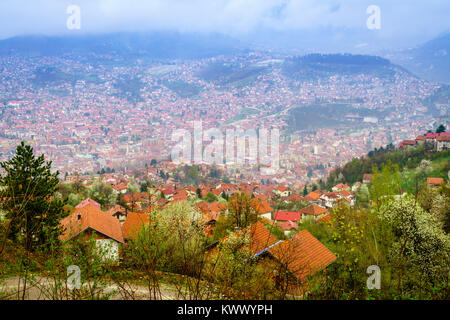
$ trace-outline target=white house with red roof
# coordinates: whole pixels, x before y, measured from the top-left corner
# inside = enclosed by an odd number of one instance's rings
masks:
[[[444,150],[449,150],[450,148],[450,133],[447,134],[449,135],[442,135],[442,134],[438,137],[436,139],[435,146],[435,150],[438,152],[440,152]]]
[[[123,244],[124,240],[120,223],[118,219],[107,213],[102,211],[97,206],[90,204],[88,204],[80,208],[77,208],[72,214],[62,220],[61,223],[63,230],[60,240],[65,241],[80,237],[86,239],[94,238],[97,249],[101,255],[102,260],[107,261],[118,261],[119,257],[119,244]]]

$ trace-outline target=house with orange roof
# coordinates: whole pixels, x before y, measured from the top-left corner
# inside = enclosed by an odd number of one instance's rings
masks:
[[[281,198],[280,200],[284,201],[285,203],[294,202],[306,201],[304,197],[300,196],[299,194],[293,193],[292,194],[286,197]]]
[[[87,198],[84,200],[76,206],[76,209],[79,209],[84,207],[90,204],[98,208],[99,209],[101,209],[101,205],[97,202],[96,201],[91,199],[92,198]]]
[[[76,209],[73,213],[61,221],[63,232],[60,236],[60,240],[65,241],[81,237],[86,238],[84,239],[94,238],[99,251],[103,252],[102,257],[105,261],[118,261],[119,257],[119,245],[124,243],[124,240],[119,220],[107,213],[102,211],[97,207],[91,204],[89,204],[81,208]]]
[[[268,249],[268,254],[274,259],[283,265],[286,266],[289,272],[288,278],[289,293],[295,296],[303,295],[305,290],[301,285],[311,276],[321,271],[326,268],[338,258],[324,245],[310,233],[306,230],[302,230],[291,239],[280,242]]]
[[[281,223],[289,221],[298,222],[300,222],[302,216],[300,211],[281,211],[277,210],[274,212],[274,216],[273,220],[277,222],[281,222]]]
[[[122,226],[122,231],[125,242],[136,238],[140,230],[142,230],[142,229],[145,224],[150,222],[150,217],[148,214],[144,214],[140,213],[130,212]]]
[[[121,184],[117,184],[113,186],[113,189],[118,193],[125,194],[127,191],[127,184],[125,183],[119,183]]]
[[[328,210],[315,204],[312,204],[304,208],[300,209],[301,217],[302,219],[307,218],[311,218],[315,220],[319,219],[321,217],[326,213],[328,212]]]
[[[189,199],[189,197],[186,191],[184,190],[179,190],[173,195],[171,200],[175,202],[180,201],[185,201]]]
[[[269,195],[266,194],[254,193],[254,197],[257,199],[262,200],[260,201],[265,201],[269,200]]]
[[[416,145],[416,140],[402,140],[404,141],[400,142],[399,147],[401,149],[403,149],[408,147],[412,147]]]
[[[257,256],[268,250],[266,249],[280,241],[264,226],[263,222],[257,222],[242,230],[237,230],[234,234],[238,236],[249,236],[249,245],[248,243],[249,248],[254,255]],[[231,236],[228,236],[219,241],[225,241]]]
[[[259,216],[266,218],[270,220],[272,219],[272,214],[273,210],[270,206],[268,202],[259,200],[259,199],[255,197],[250,200],[251,205],[253,209],[254,209]]]
[[[444,184],[444,180],[445,179],[441,178],[428,177],[427,179],[427,183],[432,186],[440,186],[440,185]]]
[[[354,205],[356,200],[354,192],[351,192],[346,190],[342,190],[342,191],[337,192],[338,197],[344,199],[350,203],[350,205]]]
[[[310,202],[317,203],[321,200],[319,199],[322,194],[323,193],[319,190],[316,190],[311,192],[305,197],[304,196],[305,201]]]
[[[276,186],[272,191],[280,197],[288,197],[291,193],[290,189],[288,187],[282,185]]]
[[[267,276],[273,278],[277,284],[286,283],[281,277],[287,276],[288,292],[293,295],[298,296],[304,294],[304,288],[303,283],[311,276],[321,271],[326,268],[337,259],[333,253],[317,239],[306,230],[302,230],[289,240],[278,240],[261,222],[257,222],[243,230],[233,233],[236,235],[249,236],[250,242],[248,245],[253,255],[252,258],[265,266],[268,270]],[[287,269],[286,275],[282,275],[278,274],[274,279],[273,275],[274,271],[279,269],[280,266]],[[226,241],[230,236],[228,236],[218,242]]]
[[[416,143],[419,144],[423,145],[424,144],[426,140],[426,136],[422,135],[420,135],[416,137]]]
[[[111,208],[106,212],[109,214],[114,217],[118,219],[122,226],[127,217],[128,212],[127,212],[126,208],[123,207],[119,205],[115,205],[115,206]]]
[[[126,194],[123,196],[123,200],[132,212],[133,211],[140,210],[141,208],[141,204],[144,199],[142,198],[141,194],[137,193],[129,193],[131,194]]]

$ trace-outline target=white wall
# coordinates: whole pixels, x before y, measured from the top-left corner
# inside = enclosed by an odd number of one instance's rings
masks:
[[[102,256],[102,260],[106,262],[114,262],[119,261],[119,244],[117,241],[110,239],[99,239],[97,240],[96,241],[96,247],[98,251],[98,253]]]

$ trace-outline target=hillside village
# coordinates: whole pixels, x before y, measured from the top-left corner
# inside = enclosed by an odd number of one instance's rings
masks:
[[[153,167],[146,165],[146,176],[152,169],[165,183],[159,184],[155,181],[108,171],[95,176],[65,176],[65,180],[54,185],[53,199],[62,203],[63,217],[58,223],[60,232],[58,238],[65,246],[82,241],[93,241],[102,266],[121,266],[126,269],[135,264],[136,257],[129,253],[138,250],[145,237],[159,234],[158,227],[161,223],[171,225],[170,232],[194,232],[195,237],[201,237],[203,245],[197,248],[196,256],[215,257],[229,251],[230,241],[246,258],[240,257],[235,263],[251,260],[264,273],[258,275],[261,285],[274,280],[273,290],[283,290],[283,294],[292,297],[305,297],[313,292],[311,281],[325,281],[329,269],[339,269],[345,259],[341,250],[345,250],[336,240],[336,234],[343,232],[342,237],[347,237],[345,229],[339,229],[340,219],[347,219],[346,214],[364,215],[356,219],[349,220],[350,224],[370,218],[367,212],[376,208],[382,208],[386,196],[393,195],[393,201],[410,196],[400,185],[390,191],[385,186],[379,189],[386,174],[395,175],[395,167],[388,163],[381,166],[381,170],[363,174],[361,180],[351,184],[340,182],[327,189],[319,189],[317,185],[288,187],[280,184],[228,183],[220,181],[210,184],[180,184],[167,173],[159,172]],[[444,209],[435,209],[433,204],[428,210],[437,210],[448,231],[448,199],[445,193],[449,187],[447,178],[426,175],[419,197],[433,197],[443,193]],[[429,134],[417,138],[414,144],[401,143],[398,150],[419,146],[423,143],[433,146],[434,154],[448,159],[446,148],[449,135],[445,133]],[[4,205],[2,221],[11,216]],[[173,250],[185,244],[182,236]],[[169,170],[176,168],[170,163],[162,163]],[[186,231],[175,231],[183,226]],[[387,181],[396,181],[393,175]],[[233,281],[226,286],[234,286]],[[278,274],[274,279],[272,272]],[[422,161],[420,165],[428,165]],[[183,273],[183,269],[176,269]]]
[[[100,204],[89,198],[78,204],[72,214],[62,222],[67,231],[80,226],[80,231],[72,234],[64,233],[61,238],[66,240],[94,230],[99,234],[98,242],[108,241],[113,248],[113,258],[117,261],[123,260],[119,249],[138,236],[140,230],[151,221],[151,215],[176,202],[189,202],[201,215],[201,220],[204,225],[207,236],[214,238],[214,227],[221,218],[230,216],[228,199],[236,194],[245,194],[250,200],[251,207],[258,216],[258,220],[246,228],[250,233],[252,252],[255,257],[262,255],[281,263],[280,255],[274,254],[278,247],[285,247],[293,242],[300,243],[289,255],[292,259],[300,261],[289,261],[293,265],[298,265],[301,260],[305,270],[289,270],[301,281],[327,267],[337,259],[336,255],[301,225],[309,223],[322,224],[330,223],[330,211],[344,203],[352,207],[356,205],[356,194],[361,188],[370,186],[374,174],[364,174],[363,179],[351,186],[344,183],[335,184],[330,190],[313,190],[303,196],[301,190],[288,188],[282,185],[259,185],[246,183],[234,184],[222,182],[212,186],[200,185],[199,187],[170,185],[166,184],[159,187],[150,188],[146,191],[138,193],[127,192],[128,182],[124,179],[117,179],[112,175],[105,175],[104,180],[111,184],[115,192],[121,195],[124,206],[118,205],[102,208]],[[427,184],[436,188],[447,183],[443,178],[427,177]],[[438,137],[449,137],[446,135],[432,135]],[[279,233],[270,232],[275,227]],[[289,292],[295,292],[293,286]],[[296,208],[288,210],[282,208]]]

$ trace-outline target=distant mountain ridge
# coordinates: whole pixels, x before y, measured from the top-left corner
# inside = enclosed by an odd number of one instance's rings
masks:
[[[118,33],[102,35],[47,36],[34,35],[14,37],[0,41],[0,55],[17,54],[48,56],[54,56],[66,54],[77,54],[84,55],[89,53],[102,54],[115,53],[121,55],[144,56],[157,59],[192,59],[247,52],[246,48],[241,42],[226,36],[215,34],[182,34],[174,32],[153,32],[149,33]]]
[[[305,56],[295,57],[286,60],[282,67],[283,74],[296,80],[314,80],[321,77],[328,77],[338,74],[343,75],[366,74],[370,74],[385,78],[391,77],[395,74],[397,66],[391,64],[389,60],[380,57],[367,55],[337,54],[310,54]]]
[[[446,33],[416,48],[408,50],[396,55],[392,58],[395,62],[403,66],[418,76],[429,81],[445,83],[450,85],[450,33]]]

